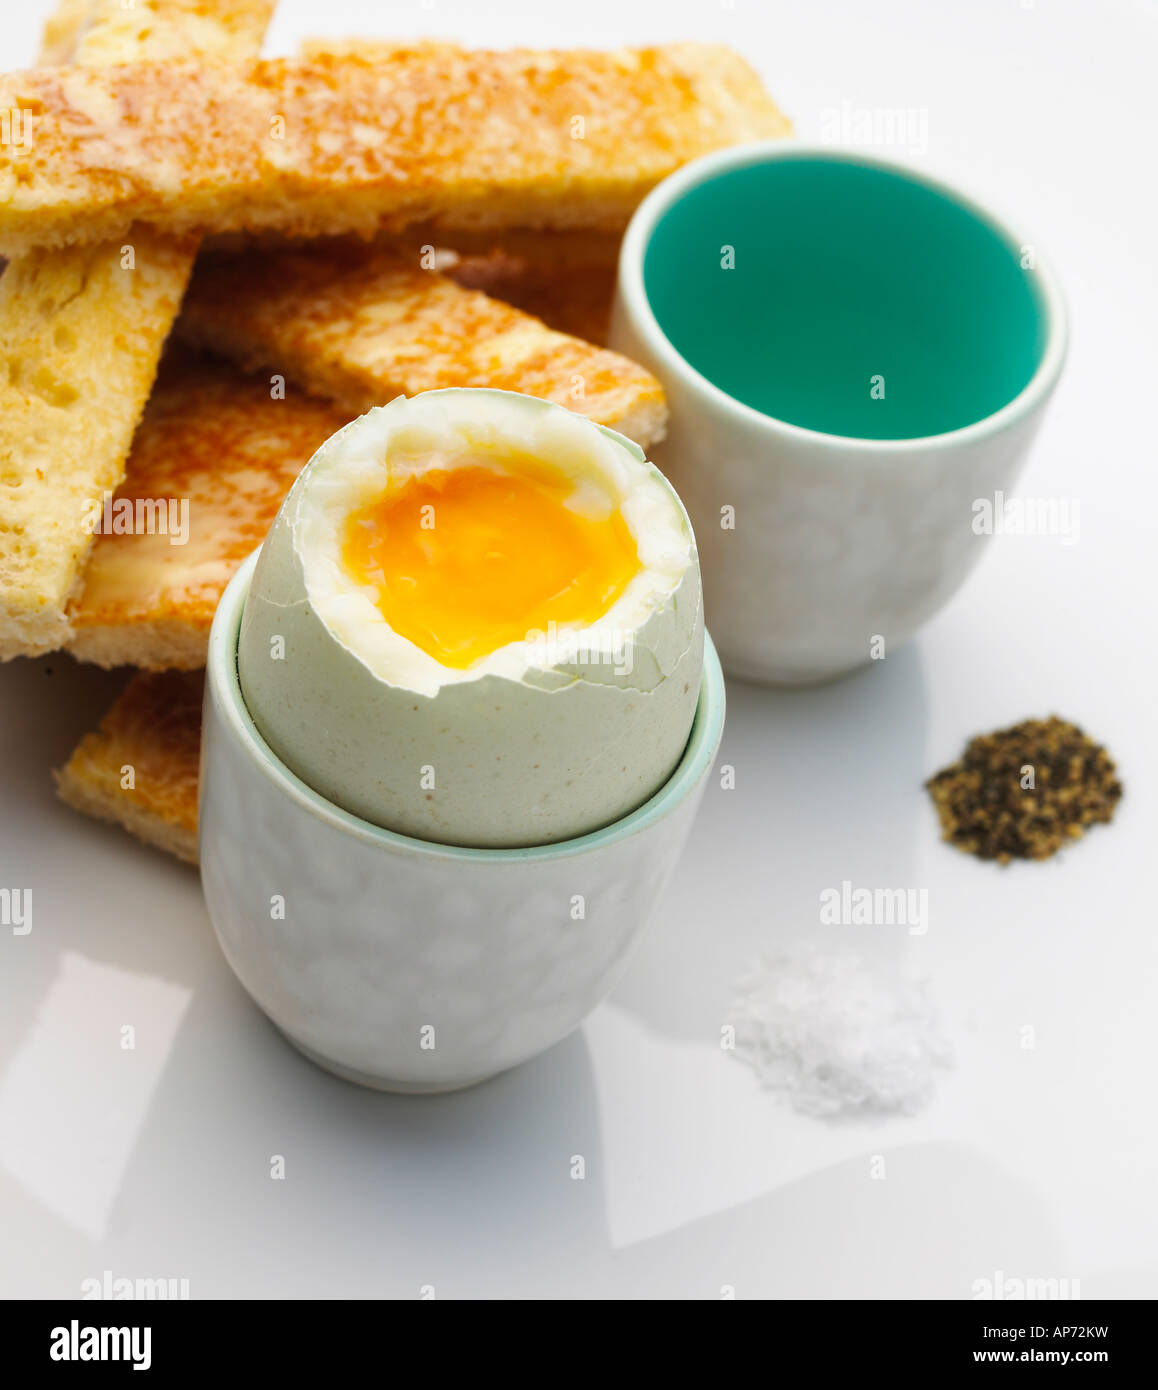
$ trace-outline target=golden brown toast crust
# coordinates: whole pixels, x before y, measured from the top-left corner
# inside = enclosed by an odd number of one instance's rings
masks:
[[[666,412],[659,382],[629,360],[550,331],[530,317],[430,272],[406,268],[377,250],[346,248],[202,258],[178,325],[181,336],[229,352],[246,366],[267,368],[263,376],[247,377],[217,361],[170,353],[136,435],[124,482],[110,503],[110,521],[121,501],[189,502],[189,540],[175,546],[166,532],[99,535],[71,614],[73,654],[98,664],[190,668],[204,664],[209,625],[223,588],[246,555],[259,544],[297,473],[325,438],[371,405],[433,387],[487,385],[559,400],[646,443],[660,433]],[[345,404],[315,399],[293,384],[297,380]]]
[[[126,687],[96,731],[85,736],[64,767],[56,773],[59,795],[69,804],[88,815],[121,824],[137,837],[190,863],[197,863],[198,780],[203,676],[201,672],[168,672],[139,674]]]
[[[374,244],[382,250],[414,264],[427,264],[432,249],[437,270],[465,288],[480,290],[542,320],[550,328],[599,346],[606,346],[622,233],[587,230],[580,232],[537,229],[456,230],[449,232],[418,222],[400,232],[375,237]],[[204,238],[202,253],[230,255],[316,248],[319,242],[281,237],[232,233]],[[345,238],[353,245],[365,245],[359,239]]]
[[[277,0],[128,0],[96,0],[90,24],[79,33],[75,55],[67,60],[88,67],[138,60],[159,61],[194,56],[236,58],[258,54]]]
[[[66,64],[76,61],[77,45],[92,21],[95,10],[104,0],[58,0],[58,4],[43,26],[41,45],[37,60],[38,65],[43,66]]]
[[[375,237],[375,246],[412,264],[428,264],[430,252],[434,250],[435,269],[466,288],[477,289],[541,319],[551,328],[600,346],[606,346],[622,232],[521,229],[447,232],[418,222],[400,232]],[[318,243],[279,237],[234,233],[205,237],[202,253],[231,255],[317,247]]]
[[[176,353],[167,357],[135,438],[124,481],[110,502],[108,516],[115,523],[117,502],[134,503],[133,515],[155,526],[154,532],[103,533],[99,534],[70,616],[76,634],[69,647],[77,657],[107,666],[130,664],[149,669],[203,667],[210,625],[223,589],[246,556],[262,541],[296,475],[318,447],[350,418],[350,413],[290,388],[284,399],[274,397],[269,379],[245,378],[228,365]],[[181,528],[180,502],[187,502],[188,537],[183,544],[170,543]],[[136,511],[136,498],[166,505],[161,521],[154,506]]]
[[[11,262],[0,277],[0,603],[0,660],[55,649],[71,636],[66,609],[92,541],[81,525],[84,504],[119,483],[134,431],[148,395],[165,338],[175,316],[192,266],[196,238],[164,236],[137,226],[115,243],[32,252]],[[273,0],[144,0],[127,10],[119,0],[92,0],[91,4],[61,10],[46,36],[46,48],[54,57],[76,43],[81,62],[117,62],[131,56],[165,57],[180,44],[186,54],[232,47],[240,54],[257,51]]]
[[[448,387],[483,386],[511,390],[557,402],[628,435],[645,447],[662,437],[667,415],[661,385],[648,371],[620,355],[551,330],[536,319],[436,273],[377,249],[320,245],[311,249],[252,252],[235,257],[205,257],[199,262],[177,329],[188,342],[228,354],[247,368],[277,371],[342,404],[352,416],[399,396]]]
[[[398,57],[429,56],[435,54],[465,53],[469,51],[464,45],[440,39],[424,39],[401,40],[353,38],[329,38],[323,37],[302,40],[298,48],[298,56],[309,61],[330,57],[359,57],[367,61],[384,62]]]
[[[590,256],[568,263],[563,249],[528,246],[524,237],[510,246],[501,245],[484,253],[476,252],[460,254],[458,260],[445,273],[459,285],[484,292],[544,321],[552,329],[598,345],[607,343],[617,272],[616,258],[620,237],[593,237],[616,248],[607,257]]]
[[[82,527],[84,503],[119,483],[139,415],[151,387],[164,338],[176,313],[193,260],[193,245],[143,230],[135,237],[135,269],[123,270],[119,248],[102,246],[33,253],[9,265],[0,279],[0,357],[7,365],[0,384],[0,658],[58,648],[71,634],[65,611],[92,540]]]
[[[45,23],[38,66],[73,64],[89,66],[145,59],[154,60],[212,54],[235,56],[258,52],[276,0],[62,0]]]
[[[426,218],[443,227],[621,227],[651,186],[689,159],[733,142],[787,134],[790,127],[745,61],[723,45],[675,44],[634,50],[547,52],[468,52],[439,46],[388,53],[379,59],[348,55],[240,64],[219,62],[135,63],[100,69],[52,68],[0,77],[0,109],[26,108],[39,117],[28,147],[0,147],[0,253],[19,254],[33,246],[118,237],[135,220],[173,231],[274,230],[292,236],[367,234]]]

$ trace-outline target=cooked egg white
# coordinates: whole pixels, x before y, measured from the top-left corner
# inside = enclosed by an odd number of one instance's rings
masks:
[[[327,440],[298,478],[264,544],[244,609],[238,671],[249,712],[273,751],[315,791],[375,825],[428,840],[465,846],[508,847],[555,842],[605,826],[645,802],[673,772],[689,736],[699,693],[703,640],[700,575],[692,530],[676,493],[632,442],[557,405],[513,393],[474,389],[434,391],[372,410]]]

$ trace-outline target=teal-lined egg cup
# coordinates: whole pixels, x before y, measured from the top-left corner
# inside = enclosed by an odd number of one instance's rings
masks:
[[[610,345],[653,370],[665,388],[671,415],[666,438],[649,455],[675,485],[693,523],[700,555],[707,620],[728,674],[779,685],[809,684],[840,676],[902,644],[954,594],[988,542],[974,525],[978,502],[994,508],[1015,484],[1065,360],[1066,315],[1060,290],[1037,245],[971,197],[919,168],[864,151],[774,141],[729,148],[693,162],[657,186],[636,211],[622,245]]]

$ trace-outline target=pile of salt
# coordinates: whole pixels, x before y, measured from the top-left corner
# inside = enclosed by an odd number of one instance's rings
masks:
[[[784,1095],[796,1110],[819,1118],[916,1113],[931,1098],[938,1071],[952,1064],[952,1048],[943,1035],[925,981],[870,962],[851,952],[831,954],[813,950],[762,956],[738,986],[731,1021],[735,1028],[735,1054],[753,1066],[765,1086]]]

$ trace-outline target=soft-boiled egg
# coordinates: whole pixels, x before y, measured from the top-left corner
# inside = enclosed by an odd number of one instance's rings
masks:
[[[553,403],[490,389],[451,389],[400,398],[357,419],[324,443],[298,478],[263,545],[243,614],[238,656],[241,688],[256,726],[276,754],[308,785],[338,806],[378,826],[428,840],[473,847],[529,846],[577,836],[613,822],[645,802],[674,771],[688,739],[699,695],[703,645],[701,585],[693,532],[677,494],[633,442]]]

